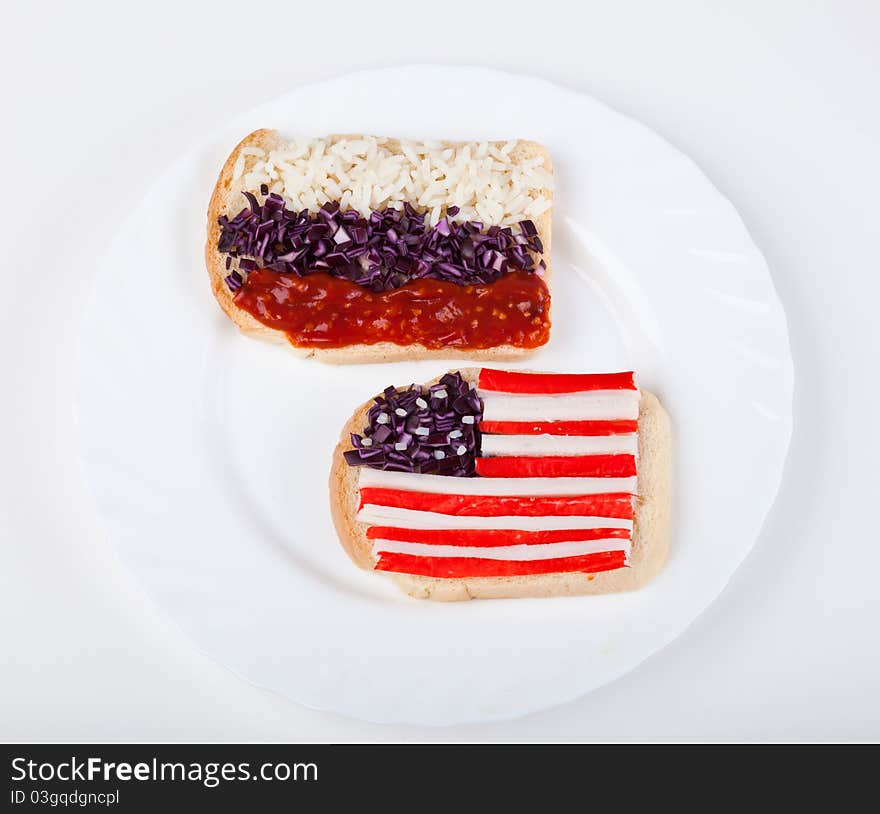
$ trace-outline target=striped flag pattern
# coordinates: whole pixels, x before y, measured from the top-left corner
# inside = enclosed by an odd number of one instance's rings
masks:
[[[538,374],[481,369],[477,386],[483,404],[481,453],[476,461],[476,477],[451,477],[362,468],[359,474],[360,502],[357,520],[368,524],[367,533],[377,560],[375,569],[444,578],[455,578],[573,572],[595,573],[629,565],[637,475],[639,395],[632,372],[605,374]]]

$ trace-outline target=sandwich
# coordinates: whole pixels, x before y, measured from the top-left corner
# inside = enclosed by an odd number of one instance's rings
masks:
[[[666,558],[669,534],[671,462],[670,418],[654,395],[637,387],[633,373],[559,374],[473,368],[451,371],[428,384],[388,388],[359,408],[346,425],[333,455],[330,478],[330,506],[339,541],[358,567],[388,575],[412,597],[443,600],[597,594],[640,588],[659,572]]]
[[[276,131],[263,129],[251,133],[236,146],[222,168],[209,204],[205,255],[212,291],[223,312],[249,337],[284,343],[302,355],[333,363],[452,358],[503,360],[520,358],[545,345],[550,339],[550,254],[553,175],[549,152],[536,142],[418,142],[362,135],[286,140]]]

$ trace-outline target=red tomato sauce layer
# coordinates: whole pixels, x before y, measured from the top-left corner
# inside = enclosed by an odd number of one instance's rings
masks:
[[[387,342],[403,345],[420,344],[430,349],[449,347],[476,349],[506,345],[531,349],[545,344],[549,337],[549,292],[543,280],[534,273],[514,271],[489,284],[468,286],[432,279],[413,280],[400,288],[377,293],[350,281],[319,273],[298,277],[257,268],[248,274],[243,286],[234,298],[235,303],[265,325],[285,332],[292,343],[298,346],[331,348]]]

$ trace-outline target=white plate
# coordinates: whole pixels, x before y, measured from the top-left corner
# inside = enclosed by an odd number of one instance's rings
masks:
[[[83,327],[78,411],[84,464],[100,513],[124,560],[155,598],[204,651],[245,678],[306,705],[376,721],[440,724],[508,718],[572,699],[621,675],[676,637],[717,596],[752,546],[777,490],[790,434],[792,374],[785,319],[764,261],[734,209],[691,161],[645,127],[590,98],[534,79],[482,69],[420,66],[362,73],[297,90],[242,117],[176,163],[157,183],[118,234],[98,275]],[[249,130],[262,126],[313,134],[344,132],[459,138],[533,137],[550,147],[558,184],[554,228],[554,323],[552,344],[526,364],[546,370],[593,371],[635,368],[643,384],[661,397],[673,419],[675,434],[674,528],[668,565],[649,587],[633,595],[437,604],[406,598],[382,576],[357,570],[336,541],[328,511],[327,475],[332,447],[350,410],[384,386],[426,380],[456,362],[337,367],[296,359],[284,349],[242,338],[216,307],[202,261],[206,204],[218,170],[229,149]]]

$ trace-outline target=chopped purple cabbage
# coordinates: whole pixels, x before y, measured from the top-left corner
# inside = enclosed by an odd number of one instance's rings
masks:
[[[239,270],[245,273],[258,267],[300,276],[321,272],[349,280],[377,292],[399,288],[414,279],[431,278],[468,286],[493,282],[510,270],[536,272],[535,256],[544,250],[533,221],[523,219],[516,228],[492,226],[484,231],[482,222],[458,223],[448,220],[460,210],[453,205],[434,228],[425,223],[426,218],[407,203],[401,210],[390,208],[373,212],[365,219],[355,210],[341,211],[337,202],[326,203],[314,216],[307,209],[297,212],[287,209],[281,196],[268,193],[262,205],[251,192],[243,193],[250,204],[230,220],[225,214],[218,219],[221,230],[217,249],[238,261]],[[238,290],[237,280],[230,275],[225,279],[232,290]]]
[[[459,372],[444,375],[434,386],[413,385],[400,391],[391,386],[374,399],[375,403],[368,412],[368,424],[362,434],[351,433],[353,449],[345,452],[344,457],[349,465],[404,472],[458,476],[475,476],[475,460],[480,450],[479,422],[482,416],[482,403],[475,390],[464,380]],[[464,423],[463,416],[471,416],[474,423]]]

